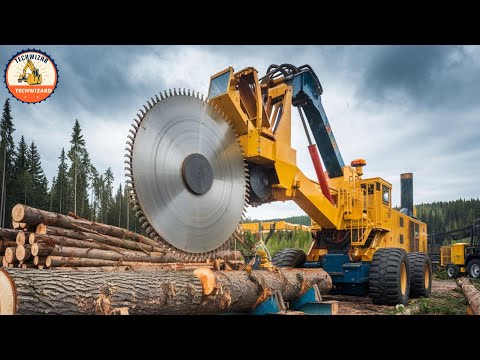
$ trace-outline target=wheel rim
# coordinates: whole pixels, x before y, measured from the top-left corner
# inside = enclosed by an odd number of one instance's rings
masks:
[[[405,262],[402,262],[400,272],[400,282],[402,296],[406,294],[407,284],[407,272]]]
[[[429,269],[428,264],[425,264],[424,271],[424,283],[425,289],[427,289],[429,288],[430,280],[430,273]]]
[[[471,268],[471,273],[472,277],[477,278],[480,276],[480,265],[478,264],[473,264]]]
[[[453,275],[454,271],[452,267],[448,267],[447,270],[447,274],[449,277],[453,277]]]

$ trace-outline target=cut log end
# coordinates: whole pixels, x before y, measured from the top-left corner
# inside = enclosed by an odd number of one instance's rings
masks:
[[[24,205],[20,204],[16,204],[12,209],[12,220],[20,223],[21,222],[23,221],[25,214],[25,210]]]
[[[43,223],[41,223],[37,225],[36,229],[36,233],[41,234],[46,234],[47,232],[47,226]]]
[[[38,243],[32,243],[31,246],[31,254],[35,257],[37,257],[39,253],[39,247]]]
[[[10,264],[16,261],[16,251],[14,247],[7,247],[5,251],[5,258],[7,262],[8,263]]]
[[[31,252],[30,245],[25,245],[27,246],[22,245],[18,245],[15,252],[15,255],[18,260],[21,261],[27,260],[31,255]]]
[[[19,231],[16,236],[16,241],[17,245],[24,245],[26,241],[26,235],[24,231]]]
[[[28,239],[29,244],[34,244],[35,242],[35,233],[30,233]]]
[[[210,268],[204,267],[200,267],[202,268],[199,268],[194,271],[194,275],[198,277],[201,282],[203,287],[203,291],[204,295],[210,295],[213,291],[215,288],[216,283],[215,278],[215,276],[213,272]]]
[[[14,283],[11,277],[6,270],[0,268],[0,315],[12,315],[16,313],[16,291]]]

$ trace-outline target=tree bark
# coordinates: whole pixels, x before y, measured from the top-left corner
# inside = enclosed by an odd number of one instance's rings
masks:
[[[161,263],[175,262],[176,261],[169,256],[161,253],[145,253],[122,249],[116,251],[87,248],[70,247],[57,245],[52,246],[45,243],[35,243],[32,245],[32,252],[33,256],[43,256],[47,255],[69,257],[75,257],[97,259],[117,261],[122,260],[127,261]]]
[[[203,268],[195,271],[204,285],[204,299],[198,311],[200,313],[241,312],[249,311],[265,300],[277,290],[281,292],[285,301],[289,302],[302,295],[316,283],[321,293],[326,293],[331,289],[332,285],[331,277],[322,269],[280,269],[275,272],[260,270],[252,271],[250,275],[243,271],[213,271],[209,269]]]
[[[116,308],[127,307],[130,314],[193,314],[198,307],[202,298],[202,285],[192,271],[153,271],[149,270],[133,271],[112,271],[108,272],[96,271],[87,272],[58,270],[54,271],[43,271],[36,269],[5,269],[0,271],[0,310],[2,314],[16,313],[21,314],[60,314],[64,315],[83,314],[109,314]]]
[[[473,285],[469,279],[465,277],[461,277],[456,279],[457,284],[461,287],[463,293],[468,302],[470,307],[475,315],[480,315],[480,291]]]
[[[25,222],[30,226],[34,226],[42,223],[48,226],[49,225],[64,228],[97,233],[125,239],[130,239],[145,244],[153,246],[158,246],[159,244],[153,240],[131,231],[110,225],[98,223],[86,220],[82,220],[56,213],[38,209],[22,204],[16,204],[12,209],[12,220],[20,222]]]
[[[0,228],[0,238],[6,240],[10,240],[15,242],[16,240],[17,232],[18,234],[19,230],[15,230],[3,228]]]
[[[121,247],[126,249],[153,252],[151,251],[163,252],[166,250],[158,246],[147,245],[131,240],[118,238],[107,235],[103,235],[62,228],[51,226],[45,226],[38,228],[37,226],[37,234],[30,235],[29,242],[33,245],[37,236],[41,234],[55,236],[61,236],[67,238],[81,240],[88,240],[95,241],[98,243],[114,246]]]
[[[195,270],[156,270],[102,271],[95,269],[89,271],[61,270],[43,271],[36,269],[0,269],[0,313],[5,314],[11,313],[28,314],[110,314],[116,308],[128,308],[130,314],[214,314],[233,311],[249,311],[265,298],[267,292],[281,291],[285,300],[290,301],[307,291],[312,284],[317,284],[322,293],[331,288],[331,277],[321,269],[283,269],[279,272],[253,271],[251,275],[238,271],[213,271],[207,268],[199,268]],[[209,287],[205,285],[213,280],[213,286]]]
[[[8,247],[13,247],[17,246],[16,242],[11,240],[0,240],[0,252],[2,252],[3,253],[6,249]]]

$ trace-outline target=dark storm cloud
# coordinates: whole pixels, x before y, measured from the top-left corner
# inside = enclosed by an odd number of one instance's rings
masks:
[[[479,73],[479,66],[475,62],[475,55],[467,53],[462,46],[436,46],[415,45],[411,46],[383,46],[377,47],[371,51],[371,57],[367,59],[363,80],[358,90],[359,97],[378,103],[399,101],[400,97],[404,96],[413,106],[426,107],[456,108],[478,106],[476,101],[480,78]]]

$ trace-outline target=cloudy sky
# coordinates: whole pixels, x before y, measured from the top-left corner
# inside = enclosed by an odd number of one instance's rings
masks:
[[[322,100],[346,164],[359,156],[368,160],[364,171],[366,177],[380,176],[393,184],[393,204],[400,204],[399,173],[414,172],[414,198],[416,203],[479,197],[480,159],[480,79],[480,47],[476,46],[149,46],[36,46],[0,46],[0,64],[6,65],[11,56],[22,49],[33,48],[47,52],[57,63],[60,75],[58,87],[51,97],[39,104],[27,104],[11,99],[15,127],[14,138],[16,143],[23,134],[28,142],[34,140],[41,152],[43,167],[50,181],[55,174],[62,146],[68,149],[71,131],[75,119],[79,119],[93,163],[101,172],[111,165],[117,183],[123,180],[123,157],[126,138],[132,119],[145,101],[162,90],[175,87],[188,88],[207,93],[210,75],[232,65],[236,71],[251,65],[263,74],[271,63],[311,64],[325,89]],[[293,112],[293,147],[297,149],[299,167],[309,176],[315,177],[308,153],[306,140],[297,112]],[[250,217],[263,219],[304,213],[293,203],[286,202],[265,205],[248,211]],[[0,105],[10,95],[3,85],[0,89]]]

